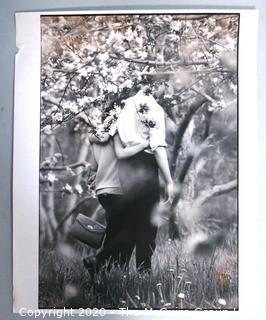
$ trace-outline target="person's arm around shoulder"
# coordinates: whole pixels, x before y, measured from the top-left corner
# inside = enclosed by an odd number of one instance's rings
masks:
[[[93,143],[98,144],[103,144],[107,142],[109,141],[107,140],[109,140],[111,136],[107,133],[105,133],[98,137],[98,136],[92,133],[89,133],[88,137],[91,144]]]
[[[149,143],[148,141],[144,141],[133,146],[128,147],[124,147],[118,133],[114,137],[114,145],[115,153],[118,159],[123,159],[128,158],[142,151],[146,148],[148,147]]]

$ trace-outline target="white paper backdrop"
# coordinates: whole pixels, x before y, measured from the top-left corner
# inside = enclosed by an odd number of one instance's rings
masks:
[[[16,19],[18,52],[16,58],[15,105],[14,117],[13,202],[13,275],[14,311],[18,312],[20,308],[38,309],[38,237],[39,227],[38,223],[39,209],[39,145],[40,57],[40,13],[18,13]],[[239,82],[240,87],[239,108],[239,222],[240,229],[239,260],[240,277],[239,282],[240,311],[229,313],[225,316],[232,318],[238,317],[247,318],[253,314],[259,300],[257,296],[258,291],[256,278],[258,265],[249,263],[257,260],[257,221],[253,215],[258,215],[257,198],[257,173],[249,168],[256,168],[258,147],[257,142],[256,65],[257,57],[256,53],[257,23],[257,12],[253,10],[221,10],[221,12],[240,12]],[[189,317],[213,317],[213,312],[194,313],[183,310],[182,315]],[[89,14],[90,12],[81,11],[74,14]],[[219,12],[216,10],[200,10],[204,12]],[[224,316],[224,312],[215,314],[216,317]],[[196,10],[185,10],[186,13],[194,13]],[[60,14],[69,14],[72,12],[60,12]],[[248,219],[252,213],[253,219]],[[183,13],[179,10],[174,12]]]

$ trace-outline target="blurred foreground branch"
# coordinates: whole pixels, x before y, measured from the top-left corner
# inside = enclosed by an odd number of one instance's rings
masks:
[[[236,179],[221,185],[217,185],[212,187],[208,190],[206,190],[202,191],[198,197],[196,198],[193,206],[201,206],[211,198],[215,196],[221,195],[229,192],[237,188],[237,179]]]
[[[192,146],[185,160],[176,180],[177,180],[177,189],[176,194],[173,200],[170,208],[169,225],[169,237],[172,239],[176,239],[174,238],[180,239],[181,236],[180,233],[177,219],[176,208],[181,196],[182,189],[182,185],[189,170],[193,161],[197,160],[201,153],[209,146],[209,142],[206,138],[200,146]]]

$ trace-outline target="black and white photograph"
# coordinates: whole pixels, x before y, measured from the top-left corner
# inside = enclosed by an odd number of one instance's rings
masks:
[[[100,308],[118,310],[125,308],[136,310],[154,309],[181,310],[238,310],[238,89],[238,54],[239,14],[229,13],[161,14],[41,15],[41,25],[40,177],[39,182],[39,309],[68,308]]]

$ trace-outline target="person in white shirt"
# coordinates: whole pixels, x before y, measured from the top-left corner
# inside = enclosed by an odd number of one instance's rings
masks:
[[[139,270],[144,271],[150,271],[152,254],[155,248],[155,241],[157,229],[151,222],[151,216],[154,205],[160,201],[159,171],[161,172],[165,187],[165,193],[168,200],[171,201],[173,197],[173,184],[169,168],[166,150],[165,135],[165,123],[164,112],[162,108],[156,101],[150,93],[150,88],[149,84],[144,84],[138,93],[124,101],[125,105],[118,118],[117,123],[117,128],[121,142],[124,147],[132,146],[141,141],[147,141],[148,147],[144,150],[129,158],[119,160],[119,177],[124,195],[128,203],[127,207],[132,211],[128,214],[128,227],[127,242],[130,243],[127,250],[132,252],[136,246],[136,265]]]

